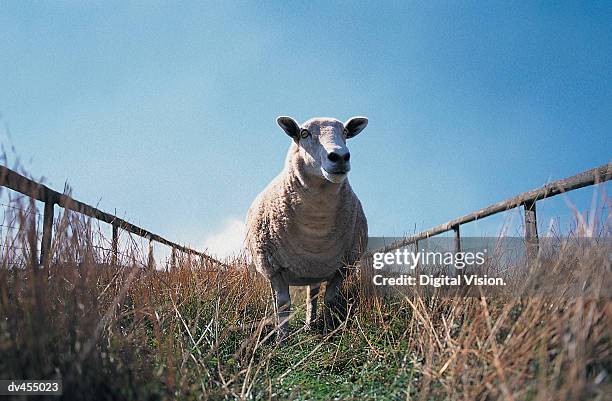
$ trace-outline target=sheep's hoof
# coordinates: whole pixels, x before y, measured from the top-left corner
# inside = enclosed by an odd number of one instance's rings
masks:
[[[330,324],[326,325],[323,325],[322,331],[322,335],[325,336],[331,335],[338,327],[336,324]]]
[[[345,322],[347,318],[346,314],[342,313],[337,313],[336,310],[329,308],[324,315],[324,320],[322,323],[322,334],[326,336],[330,334],[336,330]],[[339,311],[342,312],[343,310]]]
[[[322,333],[325,337],[326,336],[332,333],[338,326],[338,320],[332,316],[328,316],[325,320],[325,321],[322,325]]]
[[[305,323],[304,327],[304,331],[310,333],[317,333],[321,332],[322,328],[323,325],[322,325],[320,320],[316,320],[314,321]]]
[[[288,335],[288,330],[278,330],[276,334],[276,340],[277,344],[281,345],[285,343]]]

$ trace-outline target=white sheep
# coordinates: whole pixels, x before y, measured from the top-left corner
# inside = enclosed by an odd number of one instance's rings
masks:
[[[301,126],[291,117],[277,117],[277,123],[292,139],[283,170],[255,199],[247,215],[247,225],[246,246],[251,255],[257,271],[270,281],[275,300],[280,341],[287,335],[290,304],[289,286],[308,286],[306,324],[308,329],[315,322],[317,314],[317,300],[320,284],[327,281],[325,297],[324,330],[338,321],[332,317],[344,318],[346,314],[346,302],[339,291],[346,273],[346,267],[358,261],[367,244],[367,222],[360,202],[348,182],[347,175],[350,169],[350,154],[345,141],[355,136],[367,126],[369,120],[364,117],[353,117],[345,123],[331,118],[314,118],[307,121]]]

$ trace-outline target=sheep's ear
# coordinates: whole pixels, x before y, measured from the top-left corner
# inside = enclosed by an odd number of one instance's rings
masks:
[[[286,116],[279,116],[276,121],[279,126],[291,137],[295,139],[299,138],[300,129],[298,124],[293,118]]]
[[[368,124],[368,119],[365,117],[358,116],[360,117],[353,117],[346,121],[346,123],[344,124],[346,132],[346,139],[351,138],[355,136],[360,133],[364,129],[365,129]]]

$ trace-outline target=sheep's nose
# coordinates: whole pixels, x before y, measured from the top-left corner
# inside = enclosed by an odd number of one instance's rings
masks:
[[[350,160],[350,153],[348,152],[346,153],[342,156],[339,154],[335,152],[330,152],[327,157],[332,162],[340,162],[338,161],[343,160],[346,162]]]

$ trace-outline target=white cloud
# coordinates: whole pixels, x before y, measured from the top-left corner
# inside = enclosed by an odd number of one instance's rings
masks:
[[[232,218],[226,221],[220,230],[209,235],[203,240],[203,246],[209,254],[219,257],[225,257],[238,254],[243,248],[246,231],[246,227],[244,222],[236,218]]]

